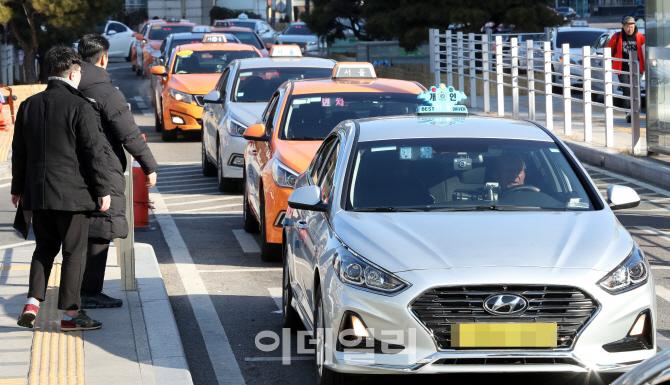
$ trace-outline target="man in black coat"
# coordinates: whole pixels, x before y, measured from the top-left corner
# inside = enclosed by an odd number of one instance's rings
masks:
[[[17,322],[19,326],[32,328],[40,305],[44,299],[54,259],[61,248],[63,258],[58,303],[58,309],[65,311],[61,324],[62,331],[97,329],[101,327],[101,323],[90,318],[81,309],[80,292],[86,259],[86,244],[88,236],[90,215],[94,210],[105,211],[110,207],[110,189],[107,160],[103,151],[103,139],[98,128],[94,111],[89,102],[77,88],[81,77],[82,58],[71,47],[59,46],[48,50],[44,59],[49,78],[46,90],[28,98],[21,104],[16,117],[12,148],[12,174],[11,193],[14,206],[20,201],[24,211],[31,211],[36,244],[31,263],[29,283],[28,300]]]
[[[94,214],[91,219],[89,232],[87,264],[82,287],[82,308],[113,307],[122,306],[122,300],[109,297],[102,292],[109,245],[114,238],[126,238],[129,230],[126,218],[125,180],[124,173],[127,166],[124,148],[137,160],[147,177],[147,187],[153,187],[156,182],[156,173],[158,166],[135,121],[122,92],[113,86],[106,70],[108,59],[109,42],[102,36],[95,34],[84,35],[79,43],[78,48],[84,62],[81,82],[79,88],[85,96],[95,101],[93,106],[98,116],[100,128],[106,139],[104,145],[110,172],[112,205],[109,211]]]

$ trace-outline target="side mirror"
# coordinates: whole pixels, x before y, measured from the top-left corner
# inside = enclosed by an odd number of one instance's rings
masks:
[[[203,99],[205,103],[216,104],[221,104],[222,102],[220,92],[216,90],[213,90],[206,94]]]
[[[138,34],[137,32],[133,32],[131,36],[134,37]]]
[[[616,210],[632,208],[637,207],[640,203],[640,198],[636,191],[630,187],[618,185],[611,185],[607,190],[607,200],[612,210]]]
[[[321,200],[321,189],[317,186],[306,186],[294,190],[288,198],[288,206],[294,209],[308,210],[310,211],[325,212],[329,206]]]
[[[141,41],[144,40],[144,35],[142,34],[137,34],[136,33],[135,38],[137,41]]]
[[[114,30],[108,30],[106,34],[109,36],[115,35],[117,32]]]
[[[264,124],[256,124],[248,127],[242,136],[247,140],[256,141],[270,141],[270,137],[266,133],[266,128]]]
[[[151,67],[150,71],[152,74],[162,76],[167,75],[166,70],[167,69],[163,66],[154,66],[152,67]]]

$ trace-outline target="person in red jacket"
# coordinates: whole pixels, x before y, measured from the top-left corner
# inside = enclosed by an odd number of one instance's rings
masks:
[[[621,31],[613,35],[606,47],[611,48],[613,56],[616,58],[630,59],[630,53],[636,50],[640,66],[640,75],[644,74],[645,56],[645,38],[643,34],[639,33],[634,19],[632,16],[628,16],[623,19],[623,26]],[[630,72],[629,62],[613,61],[612,66],[614,71],[621,71]],[[619,83],[630,84],[630,74],[618,73]],[[630,96],[630,87],[622,86],[622,92],[624,96]],[[630,108],[630,100],[624,100],[624,108]],[[627,113],[627,121],[631,118]]]

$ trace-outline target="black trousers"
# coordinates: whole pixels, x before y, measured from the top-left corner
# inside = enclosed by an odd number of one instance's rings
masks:
[[[101,238],[89,238],[88,241],[86,267],[83,279],[81,290],[84,293],[96,294],[102,292],[104,281],[106,265],[110,242],[109,240]]]
[[[43,302],[45,296],[49,278],[54,260],[62,246],[62,254],[63,258],[59,291],[58,310],[77,310],[81,308],[80,297],[81,285],[86,263],[86,244],[88,236],[90,213],[60,211],[54,210],[34,210],[32,214],[33,228],[36,240],[36,246],[31,263],[28,297],[34,297]]]

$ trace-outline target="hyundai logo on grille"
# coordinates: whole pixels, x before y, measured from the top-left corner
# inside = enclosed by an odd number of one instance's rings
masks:
[[[527,301],[523,298],[519,296],[510,294],[499,294],[497,295],[493,295],[487,298],[484,302],[484,308],[490,313],[498,315],[505,315],[514,314],[522,311],[527,308]]]

